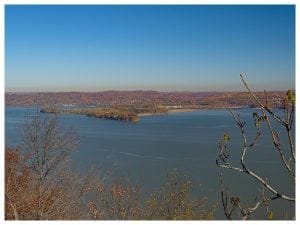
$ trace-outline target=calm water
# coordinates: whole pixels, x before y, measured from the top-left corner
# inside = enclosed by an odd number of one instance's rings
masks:
[[[210,202],[221,203],[219,193],[220,187],[219,175],[220,169],[216,166],[215,161],[218,151],[218,141],[225,132],[231,135],[231,153],[236,166],[241,153],[241,135],[230,114],[227,110],[204,110],[198,111],[172,114],[160,116],[150,116],[142,117],[139,123],[133,123],[105,120],[78,115],[66,115],[60,116],[60,121],[64,126],[75,128],[80,141],[79,146],[72,156],[73,167],[77,170],[84,171],[94,165],[102,171],[110,171],[116,168],[134,181],[142,182],[145,190],[150,191],[156,190],[165,178],[168,170],[176,168],[185,173],[191,178],[194,185],[194,190],[202,196],[207,196]],[[286,174],[279,162],[279,156],[272,146],[270,137],[266,132],[264,138],[248,156],[247,161],[251,168],[255,168],[258,173],[273,180],[274,186],[284,190],[287,194],[294,195],[294,188],[291,188],[290,180],[286,178]],[[17,145],[21,141],[20,130],[24,121],[24,113],[33,112],[37,109],[18,107],[5,107],[5,125],[6,145],[13,146]],[[244,198],[249,202],[253,201],[255,196],[259,196],[260,186],[255,183],[252,178],[235,172],[222,170],[231,192]],[[294,214],[294,205],[278,200],[273,205],[277,216],[282,218],[286,211],[289,217]],[[241,117],[246,121],[249,138],[254,136],[255,132],[252,120],[252,110],[239,110]],[[222,211],[219,207],[217,214],[222,219]],[[282,137],[283,143],[286,138]]]

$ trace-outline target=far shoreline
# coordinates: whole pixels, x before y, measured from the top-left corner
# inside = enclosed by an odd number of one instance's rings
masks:
[[[248,106],[234,106],[232,107],[218,107],[204,108],[186,109],[170,109],[165,113],[141,113],[137,115],[140,117],[155,116],[159,115],[161,116],[171,114],[183,113],[188,112],[200,111],[211,110],[218,110],[235,109],[233,110],[241,109],[252,108]]]
[[[168,115],[170,112],[170,114],[177,113],[189,112],[201,110],[203,109],[171,109],[169,110],[165,113],[142,113],[138,114],[138,116],[143,117],[149,116],[160,115]]]

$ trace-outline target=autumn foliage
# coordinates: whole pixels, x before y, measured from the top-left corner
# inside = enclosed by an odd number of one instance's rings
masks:
[[[120,220],[137,219],[211,219],[213,215],[211,209],[208,213],[204,213],[205,202],[190,200],[191,182],[177,173],[172,174],[157,192],[149,195],[144,192],[141,185],[135,185],[127,179],[118,175],[111,176],[104,180],[89,171],[85,174],[77,174],[70,168],[70,154],[76,147],[78,141],[74,132],[60,126],[57,115],[46,115],[37,111],[37,115],[27,115],[22,134],[22,143],[18,149],[6,148],[5,153],[5,220],[64,220],[87,219],[116,219]]]

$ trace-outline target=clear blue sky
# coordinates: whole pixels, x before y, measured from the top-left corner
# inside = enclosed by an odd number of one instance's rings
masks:
[[[256,90],[284,90],[294,88],[295,82],[295,6],[153,6],[70,6],[50,6],[20,6],[6,5],[5,11],[5,91],[98,91],[111,89],[132,90],[140,89],[168,91],[175,90],[184,91],[244,90],[239,78],[239,73],[245,73],[248,81]]]

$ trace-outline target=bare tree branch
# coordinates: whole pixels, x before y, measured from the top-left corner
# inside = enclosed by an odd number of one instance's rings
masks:
[[[263,120],[266,124],[271,135],[274,146],[278,153],[279,153],[280,159],[288,173],[292,176],[295,182],[295,152],[294,141],[292,137],[292,129],[294,121],[295,101],[295,97],[293,91],[288,91],[286,99],[284,99],[284,119],[275,114],[268,105],[268,100],[266,90],[265,93],[265,104],[262,103],[249,88],[242,75],[240,75],[243,83],[251,96],[259,106],[262,114],[260,115],[256,112],[253,113],[253,118],[255,122],[255,126],[257,129],[256,135],[253,139],[251,144],[249,144],[245,133],[245,122],[243,122],[238,114],[235,114],[230,108],[229,110],[235,122],[239,127],[242,138],[242,153],[240,159],[241,168],[232,165],[229,160],[230,155],[227,145],[230,139],[228,134],[225,134],[223,138],[219,143],[219,153],[215,163],[221,168],[230,169],[238,172],[247,174],[263,185],[263,188],[261,196],[261,200],[257,201],[252,207],[243,207],[239,201],[233,201],[231,210],[229,210],[228,197],[228,190],[224,191],[223,182],[221,182],[222,188],[221,194],[224,211],[227,218],[232,220],[232,212],[237,208],[238,208],[243,219],[248,219],[259,206],[264,205],[266,209],[267,213],[271,213],[267,203],[276,199],[281,199],[292,202],[295,202],[295,198],[287,195],[278,190],[265,178],[259,175],[253,170],[248,167],[245,160],[250,148],[254,147],[259,140],[262,134],[260,128],[260,124]],[[279,132],[275,131],[271,124],[270,118],[272,118],[282,126],[285,128],[288,139],[289,150],[291,157],[288,161],[282,147]],[[272,196],[270,197],[265,197],[265,189]],[[293,160],[293,166],[291,160]]]

